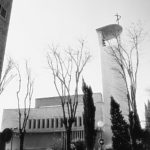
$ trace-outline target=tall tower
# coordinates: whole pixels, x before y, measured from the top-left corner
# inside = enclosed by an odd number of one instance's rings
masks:
[[[12,4],[12,0],[0,0],[0,79],[1,77],[2,70],[3,66],[3,63],[5,51],[7,37],[8,29],[10,18]]]
[[[114,59],[114,58],[111,54],[111,48],[107,43],[107,41],[112,41],[112,43],[114,43],[113,40],[120,35],[122,31],[122,27],[120,25],[116,24],[112,24],[96,29],[96,30],[98,34],[99,44],[100,45],[101,57],[102,78],[103,98],[105,106],[104,118],[104,125],[105,123],[104,129],[105,131],[104,132],[106,136],[104,138],[108,137],[105,140],[105,145],[111,145],[111,138],[112,134],[109,133],[111,133],[111,129],[110,110],[110,97],[113,96],[116,101],[120,104],[123,114],[127,114],[127,99],[126,94],[125,83],[122,78],[121,75],[113,68],[120,69],[118,64],[117,63]]]

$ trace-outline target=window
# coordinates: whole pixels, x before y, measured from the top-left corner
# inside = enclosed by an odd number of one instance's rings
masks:
[[[75,119],[74,125],[76,128],[77,124],[77,116]]]
[[[28,128],[31,129],[31,120],[29,120],[28,124]]]
[[[56,125],[56,128],[58,128],[58,118],[55,119],[56,123],[55,121]]]
[[[63,118],[61,118],[60,121],[60,127],[63,127]]]
[[[1,16],[4,18],[6,18],[6,10],[2,7],[0,8],[1,12]]]
[[[54,128],[54,118],[52,118],[51,121],[51,128]]]
[[[36,126],[36,120],[34,118],[33,123],[33,127],[35,130]]]
[[[6,9],[4,9],[4,8],[0,3],[0,16],[3,16],[1,17],[6,18]]]
[[[79,117],[79,126],[82,126],[82,119],[83,118]]]
[[[45,128],[45,119],[42,119],[42,128]]]
[[[49,119],[47,119],[47,128],[49,128]]]
[[[40,128],[40,119],[38,119],[38,128]]]

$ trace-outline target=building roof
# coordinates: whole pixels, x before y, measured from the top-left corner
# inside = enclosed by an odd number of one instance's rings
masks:
[[[61,102],[60,97],[56,96],[58,97],[51,97],[41,98],[37,98],[35,101],[35,108],[46,107],[52,106],[56,106],[61,105]],[[100,93],[93,93],[93,96],[94,102],[101,101],[102,101],[102,94]],[[83,95],[79,95],[78,99],[78,103],[83,103],[82,96],[83,98]],[[72,97],[71,95],[72,99],[74,98],[73,94]]]
[[[36,99],[36,104],[35,108],[31,108],[30,113],[29,119],[34,120],[38,120],[54,118],[61,118],[63,117],[61,104],[60,101],[59,97],[52,97],[48,98],[40,98]],[[2,126],[1,126],[3,131],[4,128],[14,128],[18,127],[18,109],[4,109],[3,113]],[[83,107],[82,98],[83,95],[79,95],[79,101],[77,109],[76,116],[82,116],[83,111]],[[100,93],[94,93],[93,96],[94,102],[96,107],[97,103],[102,103],[103,105],[102,96]],[[24,109],[21,109],[21,113],[23,114],[24,113]],[[43,132],[42,128],[41,131],[42,132]],[[37,130],[38,132],[41,130]],[[97,110],[100,111],[100,110],[101,109]],[[48,130],[43,130],[46,131]]]

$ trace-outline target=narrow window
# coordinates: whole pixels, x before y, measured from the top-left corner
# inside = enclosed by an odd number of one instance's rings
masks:
[[[56,128],[58,128],[58,118],[56,118],[55,122],[56,120]]]
[[[42,119],[42,128],[45,128],[45,119]]]
[[[61,118],[60,123],[60,127],[63,127],[63,118]]]
[[[40,119],[38,119],[38,128],[40,128]]]
[[[49,128],[49,119],[47,119],[47,128]]]
[[[75,119],[74,125],[76,128],[77,124],[77,116]]]
[[[36,120],[34,118],[33,123],[33,127],[35,130],[36,126]]]
[[[82,126],[82,119],[83,118],[79,117],[79,126]]]
[[[2,6],[1,13],[1,15],[4,19],[6,16],[6,11]]]
[[[54,118],[52,118],[51,121],[51,128],[54,128]]]
[[[29,120],[29,125],[28,126],[30,130],[31,128],[31,120]]]

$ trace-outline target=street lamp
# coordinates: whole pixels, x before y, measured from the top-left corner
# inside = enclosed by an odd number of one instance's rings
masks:
[[[100,132],[100,136],[98,140],[98,141],[100,145],[100,150],[104,150],[103,149],[104,140],[102,136],[103,129],[102,129],[104,126],[104,122],[100,121],[97,122],[98,129]]]

